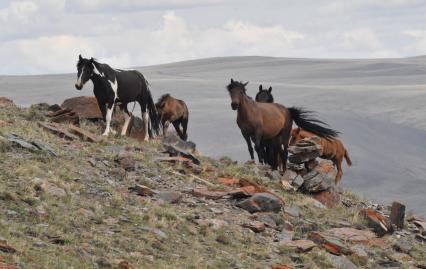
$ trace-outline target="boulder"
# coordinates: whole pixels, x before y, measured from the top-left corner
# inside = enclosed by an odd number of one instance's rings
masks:
[[[13,107],[15,106],[14,102],[11,100],[5,97],[0,97],[0,108]]]
[[[328,190],[313,194],[312,197],[316,200],[320,202],[327,207],[330,208],[334,207],[339,204],[341,197],[340,199],[340,194],[333,188],[328,189]]]
[[[311,160],[305,163],[305,168],[308,170],[306,171],[310,171],[312,170],[317,166],[319,165],[319,162],[315,159],[313,160]]]
[[[196,151],[196,144],[190,141],[185,141],[181,139],[177,135],[173,134],[163,138],[163,144],[166,150],[170,155],[171,156],[175,156],[180,155],[192,160],[195,164],[199,165],[200,161],[195,157]]]
[[[290,146],[288,149],[289,152],[295,155],[307,153],[316,152],[321,150],[321,147],[318,145],[314,144],[308,145],[300,144],[296,144],[296,146]]]
[[[38,125],[43,128],[43,129],[52,133],[62,138],[73,141],[74,140],[79,140],[79,137],[69,132],[60,125],[56,123],[38,122]]]
[[[285,243],[285,247],[286,246],[297,249],[297,251],[302,252],[307,252],[313,249],[316,245],[313,241],[309,240],[305,240],[301,239],[303,240],[298,240],[292,241]]]
[[[388,233],[393,233],[393,228],[391,223],[389,219],[381,214],[381,213],[373,209],[367,208],[369,209],[362,209],[361,214],[367,219],[369,227],[372,228],[375,233],[379,236],[383,236]]]
[[[250,221],[252,222],[242,224],[242,227],[248,228],[249,229],[256,233],[259,233],[265,231],[265,227],[266,228],[264,223],[259,221]]]
[[[324,248],[329,252],[335,255],[342,255],[342,254],[346,255],[351,254],[351,251],[348,245],[346,245],[345,241],[338,237],[330,235],[324,232],[311,232],[309,235],[309,239],[320,245]]]
[[[92,133],[82,129],[74,125],[70,125],[69,127],[70,131],[83,139],[88,141],[91,142],[101,142],[102,140],[100,137]]]
[[[62,109],[72,111],[77,114],[78,118],[89,119],[103,119],[102,114],[99,108],[98,103],[95,97],[90,96],[78,96],[80,97],[75,97],[64,100],[64,101],[61,105]]]
[[[170,191],[168,192],[160,192],[155,195],[155,197],[160,199],[164,201],[172,204],[176,204],[179,203],[182,199],[182,195],[180,192],[176,192]]]
[[[304,182],[302,186],[304,190],[308,192],[313,193],[319,192],[327,190],[335,185],[336,170],[334,167],[332,162],[328,161],[321,161],[318,166],[317,166],[311,171],[307,174],[303,176]]]
[[[246,210],[251,213],[260,212],[277,212],[281,210],[282,206],[282,202],[275,196],[269,193],[257,193],[250,197],[241,201],[236,204],[237,206]]]
[[[131,190],[135,192],[139,195],[144,196],[152,196],[157,193],[157,192],[153,190],[146,186],[140,184],[136,184],[134,187],[128,188]]]
[[[290,163],[300,164],[313,160],[321,155],[319,151],[313,151],[315,152],[302,153],[289,155],[288,159]]]
[[[327,258],[334,267],[335,268],[353,269],[357,269],[358,267],[347,258],[344,256],[337,256],[329,254],[327,254]]]
[[[194,196],[199,197],[203,197],[205,198],[214,200],[222,198],[223,196],[227,195],[227,192],[221,191],[211,191],[204,187],[199,187],[201,188],[194,188],[191,193]]]
[[[401,229],[404,227],[405,211],[406,206],[400,203],[401,202],[394,201],[392,205],[390,219],[391,223],[395,225],[397,228]]]
[[[400,252],[408,254],[413,248],[413,244],[409,241],[404,239],[399,239],[401,240],[396,241],[394,245],[393,244],[394,249]]]
[[[128,129],[127,132],[127,136],[128,136],[137,140],[142,141],[145,139],[145,129],[144,124],[142,119],[133,115],[129,123]]]
[[[357,244],[368,244],[373,240],[377,238],[377,236],[372,232],[368,230],[359,230],[352,228],[342,227],[344,228],[334,228],[318,233],[322,237],[331,237],[338,238],[344,242],[347,242]]]
[[[304,181],[303,177],[294,171],[289,169],[287,169],[282,177],[282,182],[285,181],[289,183],[295,190],[297,190],[303,185]],[[283,185],[285,184],[284,182]]]

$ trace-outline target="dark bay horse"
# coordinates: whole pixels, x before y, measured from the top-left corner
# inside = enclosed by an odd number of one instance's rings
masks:
[[[111,131],[110,124],[115,105],[119,103],[119,108],[124,112],[125,118],[125,122],[121,131],[121,135],[125,135],[131,118],[131,114],[128,110],[127,105],[131,102],[137,102],[141,105],[142,117],[146,130],[153,138],[153,131],[158,135],[160,127],[158,115],[149,89],[149,85],[146,79],[139,71],[133,70],[128,70],[112,69],[109,65],[98,62],[92,58],[87,60],[80,55],[77,65],[77,81],[74,86],[80,91],[85,83],[89,80],[93,81],[94,89],[94,94],[98,102],[99,107],[106,122],[106,128],[103,135],[108,135]],[[145,133],[145,140],[148,140],[148,136]]]
[[[257,102],[270,103],[274,103],[274,99],[272,93],[272,87],[270,87],[267,89],[263,89],[262,84],[261,86],[260,84],[258,93],[256,95],[255,99]]]
[[[165,94],[160,98],[155,105],[159,115],[161,122],[163,126],[163,135],[165,136],[170,123],[172,123],[177,133],[182,140],[187,140],[187,129],[189,113],[186,103],[184,101],[177,99],[173,97],[169,94]],[[182,126],[182,131],[180,130],[180,126]]]
[[[281,158],[283,169],[285,172],[288,153],[288,147],[293,121],[299,126],[321,137],[330,138],[336,137],[338,132],[332,129],[322,126],[326,123],[312,117],[310,112],[303,109],[294,107],[288,108],[276,103],[259,103],[254,101],[251,97],[247,96],[245,87],[248,83],[237,82],[232,79],[227,88],[231,98],[231,108],[237,111],[237,123],[246,142],[248,147],[251,159],[254,160],[254,156],[251,141],[254,141],[256,151],[262,159],[263,152],[261,148],[262,141],[268,141],[273,148],[271,156],[275,161],[271,169],[277,169],[278,158],[279,152],[283,149]]]
[[[259,90],[256,95],[255,100],[256,102],[267,103],[273,103],[274,99],[272,93],[272,86],[271,86],[267,89],[263,89],[263,85],[259,85]],[[272,166],[274,161],[274,160],[269,159],[269,157],[267,157],[271,155],[272,146],[267,143],[264,142],[261,146],[264,150],[264,156],[266,156],[263,161],[268,164]]]

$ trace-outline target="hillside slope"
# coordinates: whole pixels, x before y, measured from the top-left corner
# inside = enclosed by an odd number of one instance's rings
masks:
[[[371,204],[358,198],[349,192],[342,194],[344,202],[329,210],[305,194],[284,191],[268,168],[251,164],[239,164],[227,158],[217,160],[201,156],[201,171],[179,162],[164,162],[164,148],[159,140],[142,143],[123,137],[110,137],[99,144],[77,139],[69,141],[43,130],[37,123],[46,120],[43,105],[29,108],[0,107],[0,268],[217,268],[378,268],[391,265],[406,268],[426,265],[426,250],[421,238],[415,239],[416,234],[406,230],[378,238],[368,231],[365,220],[360,215],[360,209]],[[232,186],[223,185],[217,178],[238,179],[256,183],[271,190],[285,202],[284,208],[278,212],[251,214],[236,206],[236,201],[225,194]],[[294,247],[289,242],[307,243],[302,241],[313,235],[329,232],[333,228],[360,233],[367,237],[367,241],[347,241],[337,236],[328,243]],[[34,151],[23,148],[7,139],[12,133],[27,141],[35,141],[43,149]],[[84,120],[79,127],[94,133],[101,133],[101,126]],[[408,247],[397,251],[400,244]]]

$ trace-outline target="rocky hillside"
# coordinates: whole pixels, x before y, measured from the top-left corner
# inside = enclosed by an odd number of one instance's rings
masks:
[[[216,160],[198,154],[191,144],[176,140],[142,142],[128,137],[111,136],[107,139],[98,137],[103,127],[101,123],[79,119],[79,127],[66,123],[50,123],[47,105],[35,105],[30,108],[20,108],[2,99],[0,112],[0,268],[262,268],[426,268],[426,220],[415,216],[399,216],[402,228],[389,220],[390,207],[367,202],[349,192],[334,191],[321,180],[308,185],[318,191],[315,195],[307,192],[306,175],[321,167],[315,160],[300,160],[299,166],[305,161],[311,165],[310,171],[301,172],[297,169],[281,177],[264,166],[237,163],[227,158]]]

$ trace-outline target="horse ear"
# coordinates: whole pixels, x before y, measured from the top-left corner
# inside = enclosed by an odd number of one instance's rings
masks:
[[[270,86],[268,90],[270,94],[272,91],[272,87]]]
[[[234,81],[232,77],[231,79],[231,83],[234,83]]]
[[[259,91],[262,91],[262,84],[260,84],[259,87]]]
[[[248,81],[242,85],[244,85],[244,87],[248,85],[249,82]]]
[[[79,55],[79,60],[81,61],[83,59],[80,53]]]

